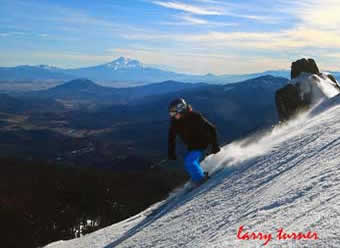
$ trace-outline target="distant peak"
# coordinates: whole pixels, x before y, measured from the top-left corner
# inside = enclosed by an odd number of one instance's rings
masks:
[[[86,78],[80,78],[76,79],[69,81],[69,83],[85,84],[95,84],[94,82]]]
[[[97,86],[97,84],[96,84],[92,81],[88,79],[84,78],[80,78],[78,79],[72,80],[64,84],[64,85],[71,86],[79,86],[84,87],[93,86]]]
[[[121,57],[120,57],[116,60],[114,61],[118,61],[127,62],[133,59],[123,57],[122,55]]]
[[[62,84],[48,90],[54,91],[52,90],[59,90],[74,91],[87,90],[85,91],[94,90],[94,91],[102,88],[104,88],[103,87],[99,85],[88,79],[84,78],[80,78],[78,79],[72,80],[63,84]]]
[[[132,59],[123,57],[119,57],[119,58],[107,64],[106,65],[114,70],[122,69],[135,68],[139,68],[143,67],[142,63],[141,63],[137,60]]]
[[[269,79],[276,78],[272,75],[268,75],[270,74],[266,75],[264,75],[257,78],[259,79]]]
[[[42,69],[50,70],[54,70],[59,69],[57,67],[44,64],[40,64],[42,65],[35,66]]]

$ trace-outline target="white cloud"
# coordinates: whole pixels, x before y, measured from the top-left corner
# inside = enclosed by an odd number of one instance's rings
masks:
[[[282,20],[278,17],[268,16],[254,15],[250,15],[238,14],[230,12],[226,12],[225,15],[233,17],[237,17],[240,18],[253,20],[264,23],[271,24],[279,23]]]
[[[330,54],[326,54],[324,55],[331,58],[335,58],[340,59],[340,53],[328,53]]]
[[[191,16],[183,16],[179,18],[183,19],[182,20],[186,21],[191,24],[197,24],[201,25],[204,24],[208,24],[209,22],[203,19],[196,18]]]
[[[150,41],[174,42],[180,44],[186,43],[189,44],[198,44],[204,47],[209,47],[213,49],[218,47],[231,48],[244,48],[256,50],[260,49],[279,52],[285,49],[289,50],[293,50],[305,48],[334,48],[332,49],[340,48],[340,44],[339,33],[327,30],[323,30],[317,29],[303,25],[298,26],[290,29],[281,30],[270,32],[207,32],[199,34],[181,33],[169,34],[171,33],[137,33],[123,36],[127,39]]]
[[[62,4],[54,3],[27,1],[23,1],[11,0],[8,4],[6,11],[10,12],[11,18],[14,21],[8,21],[8,28],[10,25],[11,30],[17,30],[24,31],[27,33],[35,34],[40,33],[42,22],[44,25],[44,30],[48,30],[52,37],[58,34],[62,35],[68,38],[70,37],[76,37],[76,39],[85,35],[92,35],[98,37],[103,34],[114,33],[118,34],[124,32],[142,32],[143,30],[136,28],[132,25],[124,23],[113,22],[102,16],[99,17],[85,10],[65,7]],[[17,32],[16,35],[20,35],[21,32]],[[15,32],[9,32],[12,34]]]
[[[256,6],[249,6],[249,3],[245,8],[244,4],[240,3],[234,4],[227,3],[211,0],[197,0],[196,2],[204,3],[204,6],[198,6],[177,2],[169,2],[153,1],[153,3],[167,8],[179,10],[195,15],[210,15],[227,16],[240,18],[253,20],[265,23],[278,23],[280,20],[280,18],[275,16],[269,15],[269,13],[266,15],[244,14],[239,14],[245,9],[256,9]]]
[[[214,4],[218,4],[221,2],[214,0],[195,0],[196,2],[207,3]]]
[[[175,15],[177,16],[173,16],[179,21],[167,22],[162,22],[162,24],[168,25],[179,26],[196,25],[212,27],[234,26],[235,26],[239,25],[236,23],[232,23],[216,22],[210,21],[205,19],[199,18],[189,15]]]
[[[169,2],[153,1],[154,4],[167,8],[179,10],[190,13],[200,15],[222,15],[223,13],[219,10],[214,10],[205,8],[200,6],[196,6],[178,2]]]
[[[331,31],[339,30],[340,22],[340,2],[337,0],[326,0],[322,1],[310,0],[302,0],[302,2],[293,9],[290,10],[294,13],[297,17],[301,19],[303,24],[307,26],[312,27],[319,29]]]

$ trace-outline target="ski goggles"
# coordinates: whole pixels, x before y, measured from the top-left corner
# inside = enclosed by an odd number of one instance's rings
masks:
[[[176,111],[169,111],[170,118],[171,117],[175,117],[177,113]]]

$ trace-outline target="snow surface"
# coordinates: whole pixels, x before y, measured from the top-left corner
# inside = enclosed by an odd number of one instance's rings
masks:
[[[187,185],[183,188],[177,190],[166,200],[155,205],[135,216],[121,222],[74,240],[54,242],[46,247],[51,248],[89,247],[93,248],[130,247],[182,247],[251,248],[260,247],[281,248],[301,247],[316,248],[340,247],[340,159],[338,155],[340,148],[340,96],[336,96],[315,106],[312,110],[287,124],[273,129],[265,136],[255,142],[250,138],[224,146],[219,154],[209,156],[201,163],[204,168],[214,174],[212,178],[200,187],[190,192],[185,193]],[[311,232],[317,234],[318,240],[278,240],[276,234],[280,227],[287,233]],[[244,232],[261,232],[265,234],[272,234],[272,239],[264,246],[265,240],[241,240],[236,236],[240,226],[244,226]]]
[[[300,85],[299,89],[300,88],[302,95],[301,97],[303,98],[303,95],[306,94],[312,93],[312,102],[315,103],[319,101],[324,97],[330,98],[333,97],[339,93],[339,89],[338,85],[327,77],[327,74],[323,73],[318,74],[320,75],[307,73],[302,73],[300,76],[290,81],[290,83],[294,84],[299,83]]]

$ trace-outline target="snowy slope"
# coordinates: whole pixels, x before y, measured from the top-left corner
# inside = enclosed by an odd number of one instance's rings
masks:
[[[65,242],[61,241],[50,244],[48,248],[113,247],[195,247],[244,248],[267,247],[306,247],[311,248],[340,247],[340,158],[338,154],[340,150],[340,97],[336,96],[317,105],[310,111],[287,125],[276,128],[255,143],[250,143],[246,140],[225,146],[219,154],[207,157],[202,164],[209,172],[217,171],[213,178],[197,189],[186,194],[180,189],[166,201],[156,204],[140,214],[119,223],[80,238]],[[287,233],[298,232],[315,234],[318,240],[279,240],[276,233],[280,227]],[[240,226],[245,226],[241,236],[248,232],[261,232],[273,236],[264,246],[265,240],[244,240],[240,240],[237,236]]]

